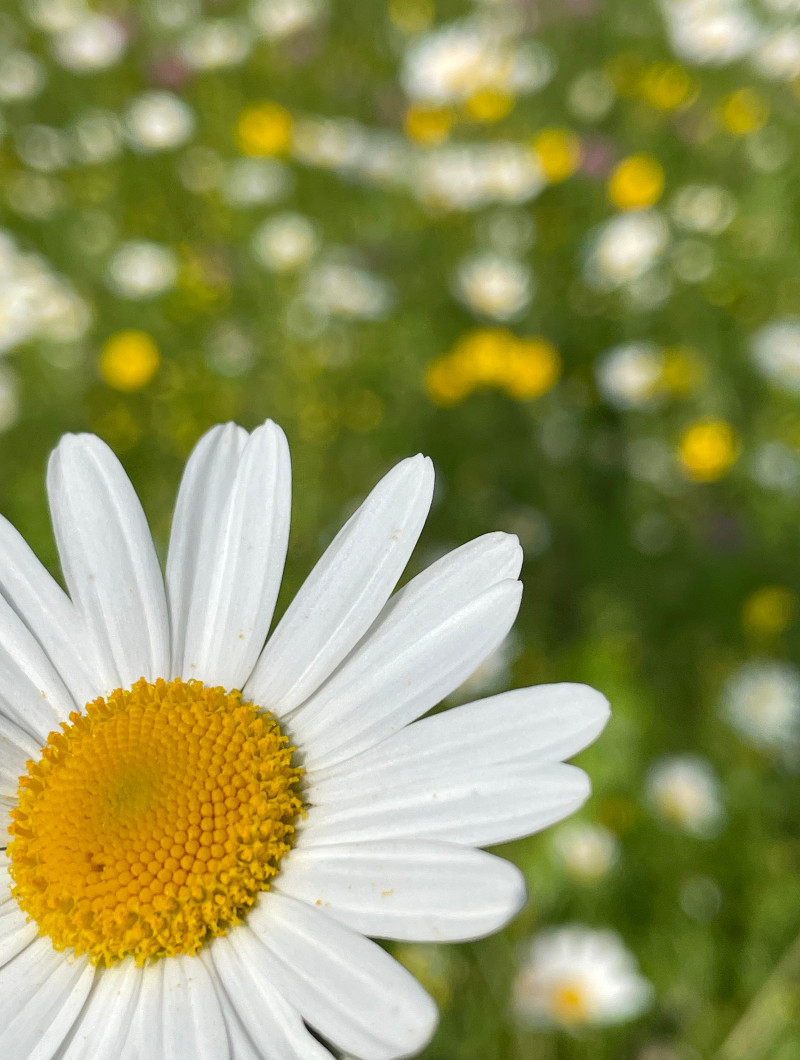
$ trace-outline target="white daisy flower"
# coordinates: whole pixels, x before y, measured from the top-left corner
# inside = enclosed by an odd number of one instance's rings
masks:
[[[575,924],[541,932],[532,941],[528,956],[515,981],[513,991],[513,1011],[519,1021],[532,1027],[557,1026],[567,1029],[620,1023],[633,1019],[648,1007],[652,993],[651,985],[639,974],[635,960],[616,933]]]
[[[698,755],[687,754],[664,756],[651,766],[646,777],[646,799],[653,811],[661,820],[690,834],[702,837],[709,837],[718,833],[724,823],[725,811],[722,802],[720,783],[710,763]]]
[[[389,598],[427,518],[434,483],[430,461],[418,456],[403,461],[383,478],[327,549],[266,642],[287,549],[290,505],[290,456],[283,432],[270,421],[251,434],[230,423],[204,435],[189,459],[178,494],[163,579],[141,503],[117,459],[92,435],[66,435],[51,457],[46,480],[67,597],[11,525],[0,519],[0,670],[0,796],[12,838],[0,864],[0,1056],[11,1058],[213,1060],[321,1060],[331,1055],[307,1029],[361,1060],[384,1060],[418,1053],[436,1028],[436,1006],[415,979],[366,935],[412,941],[473,939],[502,927],[524,903],[524,878],[513,865],[478,849],[537,831],[573,812],[589,793],[586,774],[563,762],[599,734],[609,714],[604,696],[584,686],[569,684],[519,689],[419,720],[498,647],[514,622],[520,599],[520,548],[511,535],[490,533],[446,555]]]

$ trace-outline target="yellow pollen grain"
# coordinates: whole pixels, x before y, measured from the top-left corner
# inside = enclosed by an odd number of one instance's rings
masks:
[[[292,749],[273,717],[240,700],[242,694],[179,679],[149,683],[142,678],[129,690],[118,690],[87,705],[84,713],[73,712],[61,731],[51,733],[38,762],[28,761],[27,773],[20,778],[17,809],[13,809],[9,849],[13,896],[58,950],[70,949],[106,966],[131,955],[139,963],[162,956],[196,953],[206,941],[241,921],[277,872],[280,860],[293,843],[294,823],[303,810],[298,791],[300,770],[292,764]]]

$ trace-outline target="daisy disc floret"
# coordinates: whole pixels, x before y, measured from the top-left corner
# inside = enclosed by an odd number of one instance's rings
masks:
[[[31,763],[20,781],[19,804],[12,814],[10,854],[13,897],[59,950],[69,947],[97,962],[110,964],[131,954],[140,965],[148,958],[195,952],[208,939],[241,922],[261,891],[267,888],[290,844],[301,803],[296,791],[300,772],[291,763],[291,749],[276,722],[234,693],[178,679],[150,684],[141,678],[130,691],[117,690],[94,701],[49,736],[40,761]]]
[[[520,602],[521,549],[514,536],[491,532],[452,551],[393,593],[421,532],[434,492],[432,464],[418,455],[391,469],[341,529],[271,631],[288,542],[291,478],[288,446],[281,430],[269,421],[251,433],[231,424],[215,427],[198,441],[180,482],[163,575],[147,522],[131,483],[109,447],[91,435],[65,435],[50,459],[47,486],[66,593],[44,569],[14,528],[0,517],[0,826],[9,833],[0,853],[0,1056],[14,1060],[58,1056],[60,1060],[186,1060],[332,1060],[322,1040],[359,1060],[394,1060],[419,1054],[434,1032],[437,1016],[432,998],[372,937],[415,942],[475,939],[503,927],[525,901],[525,882],[517,867],[480,849],[538,831],[571,814],[590,793],[586,774],[563,762],[598,736],[609,715],[604,696],[578,683],[521,688],[426,716],[495,653],[512,627]]]

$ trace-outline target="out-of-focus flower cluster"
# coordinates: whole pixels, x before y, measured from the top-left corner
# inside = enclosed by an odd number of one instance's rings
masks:
[[[298,572],[362,490],[399,452],[432,451],[439,471],[430,552],[496,525],[518,534],[528,561],[520,640],[507,643],[458,693],[459,698],[574,675],[609,691],[616,717],[591,768],[598,792],[581,818],[520,849],[534,898],[498,968],[435,948],[398,947],[398,955],[435,995],[446,1017],[434,1060],[460,1055],[460,1035],[470,1025],[476,1054],[494,1058],[506,1037],[484,1018],[471,1025],[471,1000],[487,980],[528,1053],[551,1055],[536,1037],[565,1029],[558,1056],[583,1056],[584,1034],[654,1014],[651,1029],[597,1043],[597,1059],[717,1056],[735,1008],[767,979],[784,934],[796,924],[779,899],[797,878],[796,827],[787,810],[800,764],[800,699],[797,532],[800,491],[800,170],[800,2],[791,0],[626,0],[528,4],[522,0],[399,0],[359,5],[343,0],[16,0],[0,9],[0,429],[19,462],[0,461],[0,485],[19,518],[32,518],[29,481],[62,429],[97,430],[141,473],[162,541],[178,466],[205,425],[230,417],[252,425],[270,414],[287,426],[301,473],[295,516]],[[708,925],[724,915],[727,928],[710,944]]]

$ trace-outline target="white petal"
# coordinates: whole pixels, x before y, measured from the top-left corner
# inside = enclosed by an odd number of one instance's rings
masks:
[[[69,958],[55,950],[49,938],[38,938],[0,970],[0,1056],[30,1060],[49,1060],[55,1055],[70,1032],[83,1007],[95,977],[95,969],[86,958]]]
[[[198,579],[207,578],[214,559],[218,531],[240,456],[249,436],[246,430],[232,423],[216,426],[203,435],[191,453],[183,473],[173,515],[166,569],[166,583],[171,622],[172,652],[172,674],[178,676],[182,673],[188,621]]]
[[[0,799],[12,798],[15,803],[19,786],[19,779],[26,770],[26,763],[30,758],[37,759],[41,757],[41,744],[0,712]]]
[[[268,641],[246,688],[247,697],[282,716],[297,707],[327,678],[368,629],[381,610],[406,565],[428,515],[433,491],[433,469],[430,460],[419,455],[401,462],[382,479],[332,542],[304,583]]]
[[[202,961],[198,957],[176,956],[159,960],[140,969],[141,987],[127,1043],[119,1055],[119,1060],[140,1060],[145,1057],[157,1057],[161,1060],[228,1060],[230,1052],[223,1016],[212,980]]]
[[[85,622],[65,593],[39,561],[18,531],[6,520],[0,516],[0,593],[42,647],[69,690],[77,706],[82,706],[96,695],[95,662]]]
[[[239,1022],[256,1048],[260,1048],[259,1057],[267,1056],[282,1060],[331,1060],[331,1054],[309,1034],[298,1012],[287,1002],[278,989],[266,976],[258,974],[246,961],[243,950],[237,943],[241,933],[235,932],[230,935],[217,937],[207,948],[213,966]]]
[[[322,769],[344,760],[377,743],[427,711],[461,683],[494,651],[511,628],[519,607],[522,586],[511,578],[521,558],[516,538],[494,533],[449,554],[409,583],[389,603],[365,639],[326,684],[291,717],[292,738],[302,750],[304,766],[309,770]]]
[[[537,763],[555,762],[574,755],[594,740],[602,730],[610,715],[607,699],[591,687],[582,684],[562,683],[516,689],[444,711],[408,726],[383,743],[342,764],[306,775],[312,802],[322,803],[349,797],[356,786],[400,786],[403,782],[420,779],[423,783],[446,762],[449,768],[460,768],[466,773],[477,768],[479,764],[532,766]]]
[[[285,434],[270,420],[251,435],[240,451],[240,434],[222,430],[205,445],[182,485],[168,561],[168,587],[173,624],[181,628],[180,638],[184,641],[182,655],[173,655],[174,671],[185,679],[197,677],[207,684],[240,689],[252,671],[267,634],[277,598],[287,548],[291,502],[291,465]],[[206,509],[201,502],[210,500]]]
[[[231,939],[254,976],[278,985],[282,994],[309,1024],[338,1047],[365,1060],[392,1060],[417,1054],[428,1043],[437,1025],[436,1005],[412,976],[381,948],[312,907],[273,892],[263,894],[243,925],[231,931]]]
[[[28,920],[26,914],[22,912],[16,900],[10,894],[10,878],[6,869],[3,889],[6,899],[0,906],[0,983],[6,973],[3,969],[38,937],[38,926],[33,922]]]
[[[52,454],[48,468],[47,483],[56,540],[66,583],[75,604],[86,618],[103,667],[98,676],[98,695],[117,687],[129,687],[142,676],[151,681],[169,672],[169,633],[163,580],[144,512],[130,482],[116,457],[101,440],[91,435],[66,435]]]
[[[119,1057],[127,1041],[139,993],[142,970],[137,967],[133,958],[128,958],[110,967],[100,970],[93,988],[67,1047],[59,1060],[86,1060],[90,1058]]]
[[[316,906],[343,923],[370,936],[415,941],[456,941],[479,938],[499,929],[521,909],[526,895],[524,878],[515,865],[482,851],[449,844],[412,840],[399,840],[317,847],[296,846],[284,859],[273,889]]]
[[[311,806],[302,827],[303,845],[379,840],[387,838],[421,837],[474,846],[488,846],[533,834],[573,813],[590,795],[589,779],[581,769],[563,764],[545,764],[528,767],[486,764],[479,759],[468,763],[449,762],[444,756],[436,768],[420,769],[414,776],[397,783],[392,775],[379,782],[374,776],[362,783],[357,771],[353,774],[351,796]]]
[[[59,723],[68,719],[70,712],[75,709],[74,701],[39,643],[6,602],[0,597],[0,713],[29,734],[40,747],[45,743],[48,734],[59,727]]]

